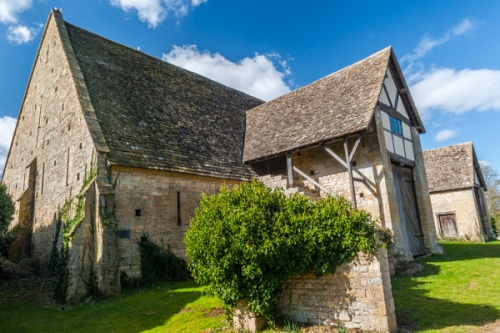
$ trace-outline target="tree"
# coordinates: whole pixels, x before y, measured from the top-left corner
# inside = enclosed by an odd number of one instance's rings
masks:
[[[494,217],[496,220],[500,219],[500,177],[496,170],[489,164],[485,163],[480,163],[481,168],[486,185],[488,190],[485,193],[487,203],[490,216]]]
[[[10,195],[7,193],[7,189],[5,185],[0,183],[0,255],[7,256],[8,252],[8,248],[14,237],[8,233],[8,229],[9,225],[12,220],[15,210],[15,206]]]

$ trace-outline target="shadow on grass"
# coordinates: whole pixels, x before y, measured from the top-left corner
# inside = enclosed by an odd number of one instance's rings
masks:
[[[140,290],[135,290],[110,300],[95,303],[66,309],[58,308],[44,308],[25,301],[8,304],[0,302],[0,320],[3,332],[96,332],[115,332],[132,333],[141,332],[165,325],[167,321],[175,315],[190,309],[185,309],[186,305],[195,301],[202,296],[201,290],[192,282],[186,283],[167,283]]]
[[[464,326],[480,326],[490,322],[494,322],[500,318],[500,309],[488,298],[492,294],[485,293],[479,300],[472,297],[468,298],[466,295],[470,286],[467,271],[471,270],[471,280],[476,279],[477,271],[482,266],[485,270],[483,276],[491,275],[491,279],[495,279],[493,262],[498,262],[493,259],[500,258],[500,241],[487,243],[472,243],[446,242],[442,244],[446,254],[427,257],[417,259],[418,262],[424,265],[424,270],[415,277],[392,277],[392,284],[398,325],[401,332],[413,332],[417,330],[442,329],[449,327]],[[467,264],[467,260],[485,260],[484,265],[492,266],[486,270],[482,263]],[[432,295],[443,295],[443,299],[429,296]],[[467,300],[459,302],[453,300],[461,298]],[[458,276],[467,278],[461,279],[457,280]],[[486,259],[492,259],[491,263]],[[471,288],[470,293],[475,292]],[[463,271],[465,275],[460,275]],[[483,304],[488,302],[492,304]]]
[[[413,278],[395,278],[393,282],[394,296],[398,326],[401,332],[412,332],[416,330],[437,329],[442,329],[448,327],[467,325],[478,326],[490,322],[494,322],[500,318],[500,311],[492,306],[485,304],[466,304],[430,297],[428,295],[427,283],[419,281]]]

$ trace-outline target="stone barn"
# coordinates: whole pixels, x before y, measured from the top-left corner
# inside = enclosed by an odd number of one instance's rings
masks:
[[[143,236],[181,257],[185,256],[183,238],[202,193],[214,193],[224,184],[230,185],[252,179],[254,173],[242,161],[245,126],[245,111],[259,105],[262,101],[198,75],[96,35],[65,22],[60,12],[55,9],[50,15],[44,31],[25,93],[2,180],[15,200],[17,212],[12,226],[20,236],[11,252],[15,259],[30,257],[43,264],[48,264],[51,254],[58,252],[64,242],[69,242],[69,276],[67,300],[77,300],[86,294],[89,283],[94,275],[98,287],[103,294],[117,294],[120,290],[120,273],[130,278],[140,278],[140,258],[138,242]],[[61,218],[67,222],[61,231]]]
[[[419,136],[425,131],[393,51],[389,48],[307,86],[267,103],[193,73],[101,37],[65,22],[60,11],[53,10],[47,21],[24,96],[2,180],[16,201],[16,215],[11,227],[19,236],[11,251],[13,259],[31,258],[44,265],[62,248],[67,249],[68,273],[66,301],[78,301],[93,287],[108,296],[121,292],[120,277],[141,278],[139,241],[143,236],[180,257],[185,257],[183,239],[202,193],[214,193],[224,184],[230,186],[259,176],[269,186],[286,188],[287,193],[304,192],[311,196],[344,195],[356,206],[369,212],[394,233],[397,254],[409,261],[414,256],[440,251],[436,236]],[[381,308],[393,316],[392,297],[384,256],[373,270],[386,277],[370,276],[380,292],[372,295],[377,303],[382,296]],[[359,284],[362,294],[374,286]]]
[[[244,162],[253,167],[264,182],[273,187],[285,187],[287,192],[303,192],[312,196],[341,195],[351,199],[353,205],[370,212],[374,218],[379,218],[381,225],[393,231],[397,253],[410,261],[411,257],[442,251],[437,241],[419,135],[425,132],[424,128],[393,50],[389,47],[361,61],[317,81],[246,112],[247,121],[244,152]]]
[[[482,241],[491,238],[495,238],[491,225],[484,193],[487,189],[472,141],[460,144],[424,151],[424,157],[436,229],[441,238],[455,238],[473,241]]]

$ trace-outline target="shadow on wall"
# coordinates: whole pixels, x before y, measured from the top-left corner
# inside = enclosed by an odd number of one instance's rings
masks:
[[[416,330],[442,329],[447,327],[468,326],[481,326],[490,322],[494,322],[500,318],[500,307],[495,298],[498,292],[497,277],[491,275],[495,267],[482,271],[479,266],[489,264],[479,259],[500,258],[500,242],[476,244],[454,242],[442,244],[445,249],[446,255],[437,255],[417,260],[424,265],[424,271],[419,275],[412,277],[393,277],[392,283],[398,327],[401,332],[412,332]]]

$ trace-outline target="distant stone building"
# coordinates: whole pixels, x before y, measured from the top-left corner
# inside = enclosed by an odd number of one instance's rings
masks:
[[[318,195],[343,195],[360,208],[370,212],[374,218],[380,218],[380,224],[393,231],[397,250],[401,255],[417,256],[440,251],[435,231],[419,135],[425,131],[396,58],[391,48],[386,48],[370,57],[306,86],[248,111],[244,153],[244,159],[261,177],[264,182],[274,187],[292,187],[286,191],[314,192]]]
[[[457,238],[465,240],[480,241],[495,238],[489,217],[484,193],[487,189],[472,142],[468,142],[425,151],[424,156],[435,223],[439,236],[443,238]]]
[[[419,137],[424,129],[392,49],[387,48],[357,63],[307,86],[267,103],[193,73],[101,37],[65,22],[60,12],[56,10],[49,16],[24,97],[2,180],[16,201],[17,213],[12,225],[19,236],[11,251],[14,258],[30,257],[44,264],[65,245],[68,251],[68,270],[67,301],[78,300],[87,293],[89,286],[109,295],[120,293],[120,277],[141,278],[138,240],[145,237],[181,257],[185,257],[183,239],[202,193],[214,193],[224,184],[231,186],[258,176],[271,187],[285,187],[287,192],[306,191],[310,196],[344,195],[360,208],[367,210],[394,234],[398,254],[406,258],[440,251],[435,231]],[[391,288],[388,276],[379,287]],[[388,291],[384,297],[393,299]]]

